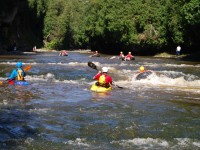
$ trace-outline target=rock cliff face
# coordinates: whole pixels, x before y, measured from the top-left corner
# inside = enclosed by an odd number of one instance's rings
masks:
[[[30,51],[35,44],[36,40],[35,30],[37,29],[34,16],[34,11],[29,8],[27,0],[4,0],[0,1],[0,51],[12,51],[13,49],[13,45],[17,45],[17,50],[22,51]]]
[[[18,11],[19,4],[18,0],[13,1],[15,0],[10,1],[12,0],[7,0],[5,1],[1,1],[0,4],[0,25],[1,27],[4,26],[2,27],[6,26],[11,25],[15,18]]]
[[[15,8],[11,8],[13,9],[9,11],[11,12],[7,12],[5,11],[1,12],[0,20],[1,24],[1,26],[4,25],[8,24],[12,24],[13,21],[18,11],[18,7],[13,7]]]

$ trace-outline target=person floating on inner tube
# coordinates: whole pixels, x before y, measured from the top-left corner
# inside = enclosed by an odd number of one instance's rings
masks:
[[[100,70],[93,78],[94,80],[98,80],[99,81],[95,83],[97,84],[95,85],[105,87],[107,88],[112,87],[112,78],[107,74],[108,72],[108,67],[103,67],[101,72]]]
[[[121,60],[125,59],[125,57],[122,51],[121,50],[119,57],[119,59],[123,59]]]
[[[66,50],[62,50],[59,54],[59,56],[68,56],[68,52]]]
[[[139,71],[139,72],[136,76],[137,81],[138,80],[145,79],[154,72],[150,70],[145,70],[145,67],[144,66],[140,66]]]
[[[130,53],[132,52],[128,52],[128,55],[125,56],[125,60],[135,60],[135,57]]]
[[[25,78],[26,74],[22,68],[23,64],[22,66],[22,62],[17,62],[16,67],[17,65],[17,69],[14,69],[8,79],[7,79],[10,84],[14,84],[14,81],[24,81],[24,76]]]
[[[100,53],[99,55],[98,51],[94,51],[96,52],[90,57],[100,57]]]

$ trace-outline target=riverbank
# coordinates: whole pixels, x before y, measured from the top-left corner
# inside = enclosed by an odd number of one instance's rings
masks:
[[[87,49],[73,49],[69,50],[65,50],[68,51],[73,52],[86,53],[91,53],[91,50]],[[42,49],[37,49],[33,52],[59,52],[63,50],[56,50]]]
[[[200,57],[199,59],[200,53],[188,54],[183,54],[178,56],[176,55],[171,54],[164,52],[165,53],[160,53],[153,56],[153,57],[158,58],[166,58],[177,59],[177,58],[182,60],[191,61],[199,61],[200,63]],[[46,49],[40,48],[42,49],[37,49],[33,51],[0,51],[0,55],[31,55],[39,53],[48,52],[58,52],[58,53],[62,50],[54,50]],[[88,49],[73,49],[69,50],[66,50],[71,52],[86,53],[92,53],[92,51]]]
[[[157,54],[154,56],[152,57],[161,58],[183,58],[187,56],[188,55],[179,55],[179,56],[171,54],[165,52],[163,53]]]
[[[161,53],[154,56],[152,57],[161,58],[167,58],[178,59],[176,58],[186,61],[196,61],[200,62],[200,56],[199,58],[200,54],[200,53],[189,54],[185,54],[179,55],[180,56],[170,54],[165,52],[166,53]]]

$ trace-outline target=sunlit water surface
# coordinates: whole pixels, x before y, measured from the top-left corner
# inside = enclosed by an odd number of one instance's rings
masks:
[[[188,149],[200,149],[200,64],[192,62],[185,62],[173,59],[163,59],[147,57],[136,57],[136,61],[127,62],[121,61],[115,56],[103,55],[100,57],[89,57],[89,53],[69,52],[69,56],[65,57],[59,57],[57,53],[40,53],[33,55],[6,57],[1,57],[0,62],[0,80],[5,81],[14,67],[17,61],[22,61],[25,65],[31,65],[32,69],[27,74],[26,80],[31,84],[28,86],[17,86],[9,85],[5,82],[0,87],[0,149],[86,149],[105,150],[154,149]],[[123,89],[114,86],[112,92],[102,93],[95,93],[90,91],[90,87],[94,82],[91,78],[98,72],[87,65],[88,60],[94,62],[100,70],[104,66],[108,66],[110,74],[117,85],[124,87]],[[143,80],[135,80],[138,69],[142,64],[148,69],[156,72]]]

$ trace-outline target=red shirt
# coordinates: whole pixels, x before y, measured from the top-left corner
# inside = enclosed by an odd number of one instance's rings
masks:
[[[124,56],[124,54],[120,54],[120,56],[118,57],[123,58]]]
[[[61,52],[65,55],[68,55],[67,51],[65,51]]]
[[[112,78],[108,75],[104,73],[99,73],[95,75],[94,78],[95,80],[99,80],[99,79],[101,75],[105,75],[105,80],[106,84],[112,84]]]
[[[68,55],[68,52],[66,51],[61,51],[59,55],[59,56],[63,56]]]
[[[125,56],[127,57],[125,58],[130,58],[128,59],[133,58],[133,55],[129,54]]]

